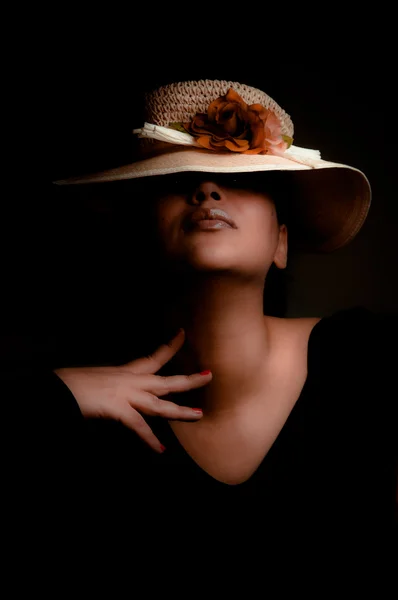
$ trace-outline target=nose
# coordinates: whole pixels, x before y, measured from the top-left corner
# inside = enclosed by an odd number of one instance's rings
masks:
[[[223,192],[219,186],[216,182],[209,180],[205,180],[207,181],[202,181],[198,184],[193,192],[192,196],[192,200],[193,204],[200,204],[204,202],[209,199],[220,201],[223,196]]]

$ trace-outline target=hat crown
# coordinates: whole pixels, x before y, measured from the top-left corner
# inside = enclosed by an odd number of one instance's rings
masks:
[[[281,134],[293,138],[294,128],[291,118],[271,97],[261,90],[238,82],[222,80],[206,80],[176,82],[158,88],[149,92],[145,96],[145,120],[150,123],[165,127],[172,123],[180,123],[189,122],[196,113],[206,113],[211,102],[226,94],[230,88],[234,89],[248,105],[259,104],[272,111],[279,117],[281,124]]]

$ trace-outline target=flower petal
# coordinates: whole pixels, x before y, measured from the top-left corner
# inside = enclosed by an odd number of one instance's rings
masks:
[[[210,121],[215,121],[216,119],[217,114],[219,110],[225,103],[225,97],[220,97],[212,102],[209,106],[207,111],[207,115]]]
[[[233,102],[237,104],[246,111],[248,109],[248,105],[246,103],[241,97],[233,88],[229,88],[229,89],[226,95],[225,94],[225,99],[229,102]]]
[[[230,150],[234,152],[242,152],[249,149],[249,142],[246,140],[242,140],[232,139],[234,140],[227,139],[229,140],[225,140],[225,146]]]
[[[214,149],[213,148],[210,142],[210,137],[208,136],[202,136],[196,139],[197,143],[201,145],[201,146],[210,150]]]
[[[256,147],[258,148],[251,148],[242,152],[245,154],[252,155],[258,154],[260,154],[264,153],[263,149],[260,147]]]
[[[267,109],[261,105],[259,104],[253,104],[248,107],[249,111],[251,111],[257,114],[260,119],[264,121],[267,117],[270,112],[272,112]]]
[[[230,103],[225,105],[218,113],[216,119],[217,123],[221,125],[227,134],[232,135],[236,133],[239,126],[239,116],[236,110],[236,106]]]
[[[265,154],[282,152],[289,146],[289,139],[285,139],[281,133],[281,122],[274,112],[257,103],[249,106],[233,88],[229,88],[226,94],[211,102],[206,113],[197,113],[192,119],[190,123],[182,124],[185,129],[202,147],[219,152],[231,151],[252,154]]]

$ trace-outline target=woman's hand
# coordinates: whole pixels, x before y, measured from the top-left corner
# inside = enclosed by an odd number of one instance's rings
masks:
[[[121,366],[64,368],[54,369],[56,373],[70,389],[76,400],[84,417],[89,418],[103,418],[117,420],[134,431],[155,451],[162,452],[164,448],[140,413],[152,416],[160,416],[167,419],[198,420],[203,415],[202,411],[179,405],[160,398],[170,393],[184,392],[201,387],[209,383],[212,377],[212,373],[201,374],[166,376],[155,375],[176,353],[184,343],[185,332],[181,330],[168,344],[163,344],[148,357],[139,358]]]

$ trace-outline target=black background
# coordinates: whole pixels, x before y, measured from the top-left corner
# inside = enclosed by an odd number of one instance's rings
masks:
[[[140,295],[139,270],[143,255],[130,239],[139,240],[140,225],[133,222],[121,224],[105,206],[93,208],[85,198],[65,196],[52,182],[57,179],[127,163],[131,152],[131,129],[141,126],[141,92],[147,88],[177,80],[213,78],[239,81],[265,90],[291,115],[295,126],[295,145],[319,149],[324,159],[348,164],[365,171],[373,188],[373,201],[369,216],[361,232],[347,247],[326,256],[305,255],[291,259],[288,277],[288,315],[323,315],[345,307],[361,304],[377,311],[398,311],[397,257],[398,214],[396,184],[395,62],[393,18],[380,8],[378,13],[355,13],[350,21],[342,7],[335,6],[333,13],[298,10],[297,21],[291,10],[237,15],[232,22],[212,20],[203,10],[195,9],[189,19],[178,11],[166,20],[158,11],[132,15],[117,11],[85,15],[70,6],[56,14],[36,15],[31,23],[28,15],[16,28],[8,53],[13,59],[8,66],[10,78],[6,86],[7,110],[3,111],[4,128],[11,135],[3,140],[7,156],[1,227],[2,255],[1,360],[7,366],[55,355],[57,360],[103,361],[119,352],[108,346],[133,333],[137,323],[142,324],[136,301]]]

